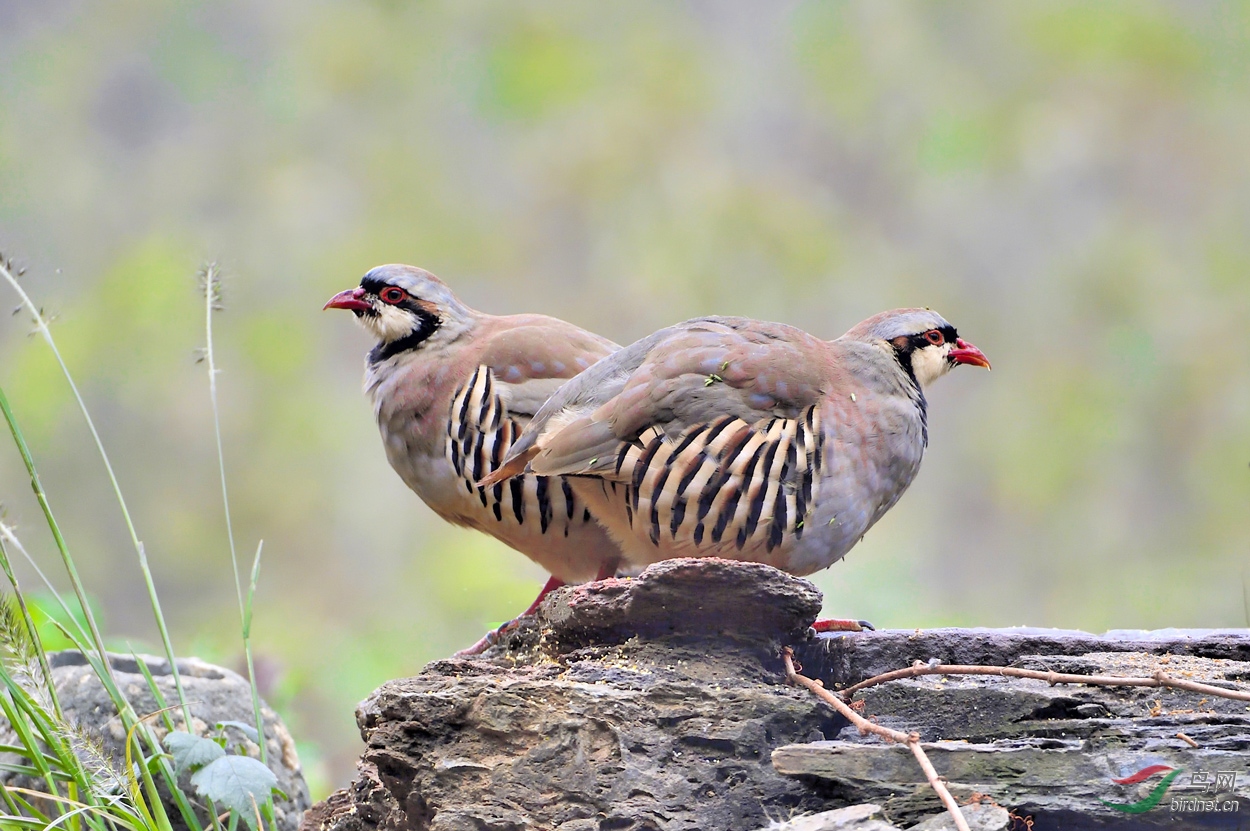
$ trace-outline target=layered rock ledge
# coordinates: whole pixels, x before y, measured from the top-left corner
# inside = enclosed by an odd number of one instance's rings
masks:
[[[806,673],[837,689],[917,661],[1017,666],[1067,672],[1150,676],[1155,670],[1227,687],[1250,689],[1250,632],[1118,632],[1100,636],[1052,630],[913,630],[810,636],[822,600],[815,586],[766,566],[714,560],[674,560],[654,565],[639,576],[561,589],[548,597],[537,615],[480,657],[431,662],[418,677],[388,682],[360,706],[357,717],[366,746],[355,782],[312,808],[303,821],[308,831],[366,831],[370,829],[620,831],[708,829],[751,831],[798,817],[873,803],[850,811],[866,825],[818,825],[812,816],[803,828],[907,828],[942,811],[907,750],[864,737],[808,692],[785,685],[779,649],[791,644]],[[1247,703],[1168,689],[1046,685],[1039,681],[980,676],[915,678],[872,688],[861,694],[865,714],[894,729],[918,731],[957,798],[1010,808],[1022,829],[1028,816],[1034,830],[1117,827],[1240,828],[1250,817],[1250,712]],[[1132,816],[1103,803],[1138,804],[1176,769],[1162,801]],[[1223,811],[1172,812],[1171,797],[1200,798],[1225,806]],[[1153,765],[1157,773],[1127,785],[1113,782]]]

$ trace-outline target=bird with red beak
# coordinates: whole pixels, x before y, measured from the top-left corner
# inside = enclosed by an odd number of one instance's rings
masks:
[[[767,563],[796,575],[807,575],[838,561],[898,500],[916,476],[928,441],[926,388],[958,364],[990,368],[986,356],[937,313],[927,309],[899,309],[872,316],[831,342],[786,325],[736,317],[701,317],[661,330],[608,356],[563,386],[533,417],[501,466],[481,482],[489,487],[515,473],[564,476],[620,546],[627,564],[636,568],[671,557],[717,557]]]

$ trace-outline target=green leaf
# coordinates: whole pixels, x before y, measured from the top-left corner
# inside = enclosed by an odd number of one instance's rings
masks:
[[[225,755],[225,751],[213,740],[197,736],[184,731],[172,731],[165,736],[164,744],[174,758],[176,774],[181,775],[184,771],[193,770],[209,764]]]
[[[240,721],[230,720],[216,722],[216,729],[221,730],[228,728],[234,728],[240,731],[248,738],[254,742],[259,743],[259,734],[255,726]]]
[[[255,829],[257,820],[256,812],[276,788],[277,778],[267,766],[253,758],[234,755],[224,755],[202,768],[191,777],[191,783],[202,797],[234,811]]]

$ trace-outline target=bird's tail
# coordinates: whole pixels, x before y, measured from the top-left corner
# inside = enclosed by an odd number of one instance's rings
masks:
[[[477,483],[477,487],[488,488],[524,473],[530,461],[539,451],[538,447],[530,446],[525,452],[507,459],[502,466],[485,476]]]

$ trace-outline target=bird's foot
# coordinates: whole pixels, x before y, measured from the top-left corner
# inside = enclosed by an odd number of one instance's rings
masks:
[[[455,652],[451,656],[452,659],[466,659],[480,654],[485,651],[498,642],[500,633],[498,629],[489,632],[482,636],[479,640],[469,647]]]
[[[468,658],[482,653],[497,643],[503,634],[515,628],[522,618],[533,615],[549,593],[565,585],[564,581],[552,576],[543,587],[535,599],[528,608],[517,617],[504,623],[486,634],[470,647],[453,653],[452,658]]]
[[[556,589],[567,585],[564,581],[552,575],[529,607],[517,617],[504,623],[497,628],[487,633],[474,644],[467,648],[456,652],[450,657],[462,659],[481,654],[496,644],[504,634],[516,628],[522,619],[534,615],[548,594]],[[595,578],[596,581],[614,577],[617,569],[617,562],[602,564]]]
[[[813,623],[811,628],[818,633],[839,631],[844,632],[875,631],[875,627],[868,621],[864,620],[840,619],[820,619]]]
[[[481,654],[499,642],[503,635],[517,627],[523,618],[529,616],[531,612],[527,612],[502,624],[484,635],[474,644],[467,648],[453,653],[451,657],[455,659],[465,659]]]

